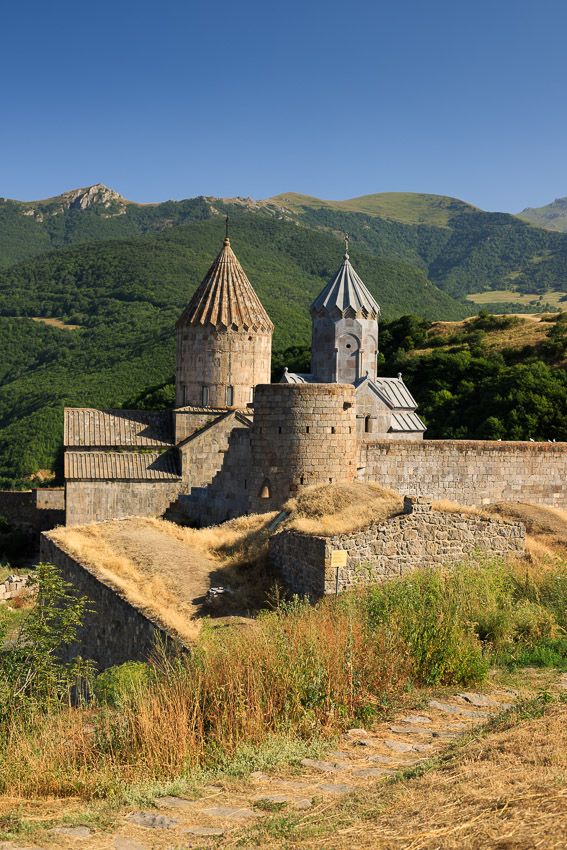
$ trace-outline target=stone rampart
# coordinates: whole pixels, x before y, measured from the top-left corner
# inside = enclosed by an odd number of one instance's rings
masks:
[[[406,497],[404,514],[364,529],[329,537],[302,534],[284,530],[269,541],[270,564],[280,572],[291,591],[315,601],[324,595],[352,589],[403,575],[420,567],[441,566],[461,561],[475,551],[501,556],[523,556],[525,552],[525,530],[523,524],[471,515],[433,511],[428,500]]]
[[[65,523],[65,493],[64,488],[53,488],[51,489],[38,489],[26,491],[0,491],[0,516],[4,516],[13,527],[38,534],[42,531],[48,530]]]
[[[129,661],[146,661],[151,654],[156,640],[164,642],[171,638],[164,626],[146,612],[138,608],[124,597],[120,589],[95,574],[94,570],[80,563],[51,538],[48,532],[41,535],[40,553],[42,561],[57,566],[66,581],[72,583],[78,595],[85,596],[90,600],[93,611],[85,616],[83,626],[79,632],[77,642],[67,648],[61,659],[68,661],[79,656],[94,661],[100,670]]]
[[[406,495],[424,495],[434,499],[447,499],[461,504],[482,506],[502,500],[527,502],[567,509],[567,443],[548,443],[500,441],[418,440],[396,441],[361,442],[358,446],[358,476],[361,480],[372,481]]]
[[[68,480],[67,485],[67,506],[66,525],[72,525],[123,518],[127,516],[161,516],[176,498],[181,490],[181,482],[173,480],[157,481],[135,481],[101,480],[80,481]]]

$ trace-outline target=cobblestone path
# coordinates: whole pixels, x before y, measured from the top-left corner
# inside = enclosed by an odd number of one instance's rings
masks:
[[[154,799],[155,808],[127,813],[115,834],[96,831],[80,826],[53,830],[49,841],[40,846],[23,842],[0,842],[0,850],[47,850],[54,847],[72,850],[85,847],[94,850],[161,850],[177,848],[215,847],[220,836],[228,836],[265,817],[280,804],[284,812],[307,812],[323,800],[331,801],[369,783],[379,782],[405,768],[437,755],[458,737],[509,707],[520,693],[510,687],[480,692],[464,692],[449,698],[430,699],[425,708],[413,713],[400,714],[394,721],[379,723],[373,730],[351,729],[342,736],[338,748],[330,753],[325,760],[303,759],[299,773],[287,776],[281,766],[270,774],[255,772],[248,780],[233,782],[239,790],[229,791],[230,782],[209,784],[200,799],[167,796]],[[563,674],[555,687],[567,691],[567,674]]]

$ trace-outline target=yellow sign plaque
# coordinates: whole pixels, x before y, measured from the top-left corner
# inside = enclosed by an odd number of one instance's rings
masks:
[[[343,567],[347,567],[347,561],[348,555],[347,551],[343,550],[335,550],[331,552],[331,568]]]

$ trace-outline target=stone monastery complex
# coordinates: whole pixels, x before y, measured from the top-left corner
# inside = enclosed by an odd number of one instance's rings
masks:
[[[273,325],[233,251],[227,235],[221,251],[177,323],[176,406],[172,411],[138,411],[73,408],[65,410],[66,523],[73,524],[135,516],[161,516],[172,504],[190,520],[203,524],[217,523],[242,514],[277,510],[304,486],[356,479],[374,481],[406,495],[450,499],[463,504],[480,505],[504,499],[567,507],[567,444],[444,440],[423,440],[425,426],[416,411],[417,404],[401,378],[377,376],[379,306],[350,263],[348,250],[340,267],[312,304],[311,374],[293,374],[286,369],[279,384],[270,384],[271,346]]]

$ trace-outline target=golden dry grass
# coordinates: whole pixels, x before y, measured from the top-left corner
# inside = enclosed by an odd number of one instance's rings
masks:
[[[104,538],[105,524],[80,527],[59,528],[51,533],[52,539],[73,557],[90,568],[93,572],[136,606],[156,619],[184,642],[193,642],[199,633],[199,624],[191,619],[194,612],[179,595],[166,570],[161,574],[152,574],[140,567],[132,558],[118,554],[111,544]]]
[[[419,778],[404,780],[386,788],[376,784],[366,792],[359,793],[355,801],[336,804],[322,819],[325,834],[303,840],[294,836],[293,846],[300,848],[376,848],[380,850],[482,850],[526,850],[537,847],[553,850],[567,846],[567,790],[564,779],[567,768],[567,750],[565,743],[567,707],[562,705],[550,710],[542,717],[525,721],[503,731],[497,731],[468,743],[458,755],[447,762],[438,770],[428,772]],[[253,845],[266,848],[279,846],[271,838]]]
[[[322,485],[305,488],[298,496],[288,501],[283,507],[289,517],[282,524],[283,528],[316,535],[329,536],[356,530],[375,522],[386,520],[401,513],[403,508],[403,499],[400,494],[373,483],[353,482],[341,482],[331,485]]]

